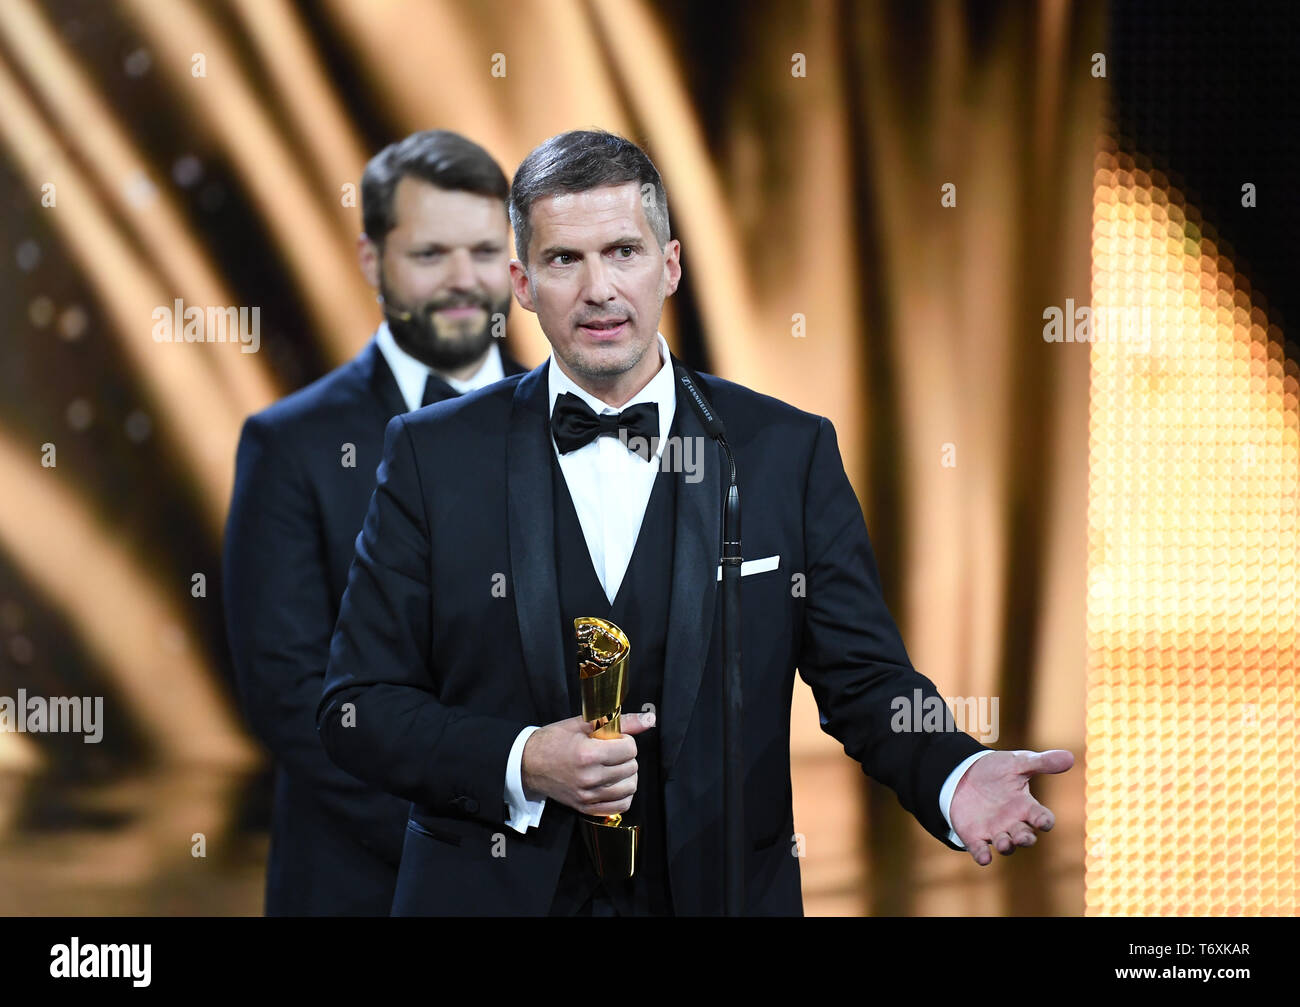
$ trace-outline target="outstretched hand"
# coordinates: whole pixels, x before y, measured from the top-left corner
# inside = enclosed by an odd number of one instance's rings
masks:
[[[1029,779],[1038,773],[1063,773],[1074,765],[1074,755],[1067,750],[1031,751],[996,751],[974,762],[959,781],[949,808],[952,826],[977,864],[985,867],[993,860],[990,846],[1006,857],[1019,846],[1031,846],[1037,841],[1035,830],[1048,831],[1056,824],[1053,813],[1033,797],[1029,789]]]

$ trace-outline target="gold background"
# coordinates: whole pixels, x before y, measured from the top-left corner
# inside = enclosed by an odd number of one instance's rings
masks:
[[[259,913],[262,901],[261,754],[237,715],[222,638],[217,561],[241,419],[358,352],[380,318],[354,260],[360,213],[347,194],[377,146],[418,128],[454,128],[486,146],[509,172],[534,145],[556,132],[595,125],[629,135],[647,148],[664,176],[689,291],[669,302],[661,329],[687,361],[831,418],[868,520],[888,599],[915,664],[945,695],[999,697],[1000,748],[1071,748],[1076,769],[1033,785],[1059,822],[1035,847],[983,869],[936,843],[818,729],[816,706],[800,683],[793,713],[795,813],[808,914],[1067,914],[1121,912],[1294,912],[1294,720],[1271,712],[1295,691],[1295,370],[1231,284],[1206,285],[1208,317],[1182,320],[1164,275],[1231,276],[1211,248],[1194,265],[1149,230],[1149,191],[1105,144],[1107,83],[1088,72],[1106,32],[1102,3],[922,4],[535,0],[462,4],[432,0],[117,0],[108,4],[0,2],[0,138],[13,212],[0,225],[21,266],[5,280],[7,402],[0,413],[0,693],[108,694],[113,712],[102,753],[69,738],[0,734],[0,913]],[[1163,392],[1143,387],[1127,349],[1043,340],[1045,305],[1152,302],[1161,332],[1151,359],[1179,359]],[[1130,460],[1227,429],[1258,448],[1248,484],[1230,453],[1198,459],[1149,492],[1158,518],[1203,495],[1206,522],[1117,541],[1134,486]],[[188,304],[263,306],[263,348],[160,345],[151,339],[151,311],[180,297]],[[509,321],[512,352],[532,366],[548,352],[534,317],[516,308]],[[1235,851],[1226,867],[1197,867],[1206,842]],[[1255,709],[1251,735],[1221,718],[1234,703]],[[58,467],[40,467],[44,443],[58,446]],[[208,576],[206,598],[190,592],[195,571]]]

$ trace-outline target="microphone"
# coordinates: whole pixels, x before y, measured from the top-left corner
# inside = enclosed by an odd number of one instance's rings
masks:
[[[709,436],[720,444],[727,456],[731,472],[730,477],[731,491],[736,491],[736,469],[734,455],[726,439],[725,426],[722,420],[713,409],[711,404],[698,387],[691,375],[683,365],[679,364],[674,368],[679,381],[687,393],[689,399]]]
[[[684,366],[678,364],[675,369],[679,380],[687,392],[706,430],[712,438],[719,440],[725,439],[725,427],[721,419],[712,409],[710,404],[700,391]]]
[[[382,293],[376,293],[376,299],[386,315],[390,315],[398,321],[404,323],[410,322],[413,317],[412,312],[403,310],[396,311],[391,309],[391,305],[387,302]]]

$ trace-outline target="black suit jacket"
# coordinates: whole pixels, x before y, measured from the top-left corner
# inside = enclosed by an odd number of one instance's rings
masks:
[[[546,364],[528,374],[394,420],[388,425],[377,487],[360,536],[331,649],[318,723],[327,752],[346,771],[413,802],[393,911],[438,914],[544,914],[549,910],[576,813],[550,799],[539,827],[522,836],[504,825],[503,787],[509,750],[519,730],[572,716],[564,660],[556,579]],[[825,728],[939,840],[948,842],[938,797],[943,780],[964,757],[985,747],[964,733],[897,734],[890,729],[892,698],[938,693],[911,665],[884,601],[860,506],[845,473],[830,421],[706,374],[702,386],[723,419],[738,461],[746,558],[780,557],[778,569],[742,579],[747,912],[798,915],[802,910],[798,862],[793,853],[788,723],[796,668],[814,691]],[[662,708],[659,712],[671,893],[679,915],[722,912],[719,555],[723,472],[720,448],[704,440],[702,479],[679,482]],[[704,438],[703,428],[679,388],[677,409],[682,436]]]
[[[365,784],[331,763],[314,726],[331,636],[356,542],[373,489],[387,422],[407,408],[386,361],[373,339],[355,359],[245,421],[238,450],[235,486],[225,534],[223,592],[229,641],[243,707],[254,732],[269,747],[277,764],[266,900],[267,915],[388,915],[410,802]],[[434,381],[446,398],[457,395],[449,385]],[[523,369],[503,356],[507,374]]]

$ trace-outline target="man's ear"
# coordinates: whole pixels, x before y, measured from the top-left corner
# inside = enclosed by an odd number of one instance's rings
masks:
[[[680,242],[676,239],[671,239],[664,248],[665,260],[666,280],[665,287],[665,297],[671,296],[679,286],[681,275],[680,252]]]
[[[536,308],[531,289],[527,268],[519,259],[512,259],[509,265],[510,275],[512,288],[517,301],[525,309],[536,314]]]
[[[364,232],[358,236],[358,259],[362,273],[369,285],[373,288],[378,289],[379,285],[381,251],[378,245]]]

